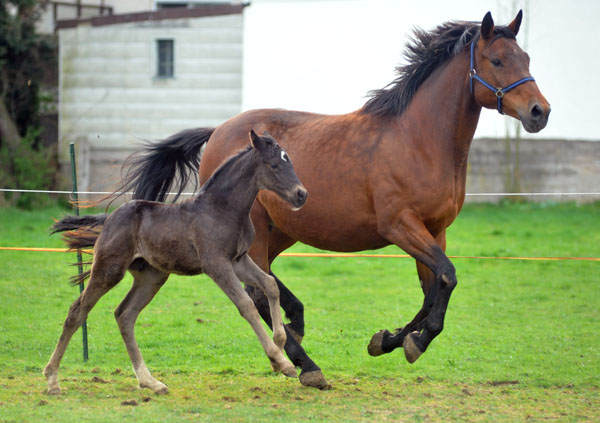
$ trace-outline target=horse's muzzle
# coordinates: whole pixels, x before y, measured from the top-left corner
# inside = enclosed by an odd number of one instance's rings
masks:
[[[523,114],[519,113],[519,116],[523,126],[526,131],[532,133],[536,133],[542,130],[547,124],[549,116],[551,109],[549,103],[541,104],[536,102],[525,112]]]

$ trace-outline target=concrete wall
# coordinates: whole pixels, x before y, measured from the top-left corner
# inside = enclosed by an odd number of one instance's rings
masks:
[[[112,186],[118,175],[114,170],[100,178],[96,177],[96,165],[104,167],[107,162],[119,162],[130,152],[138,148],[135,143],[141,139],[161,139],[185,128],[217,125],[241,111],[243,14],[232,14],[220,16],[155,20],[98,26],[81,24],[73,28],[64,28],[59,31],[60,64],[59,97],[59,157],[61,164],[68,164],[68,143],[75,142],[78,151],[82,151],[78,165],[82,179],[79,184],[80,190],[95,190]],[[167,38],[174,40],[175,76],[167,79],[156,77],[156,39]]]
[[[526,192],[600,192],[600,142],[533,139],[520,140],[519,154],[516,153],[516,142],[512,140],[483,138],[474,140],[470,152],[468,166],[467,193]],[[538,196],[525,198],[534,201],[570,201],[587,202],[600,200],[600,195],[594,196]],[[503,197],[495,196],[491,197],[469,196],[466,201],[500,201]]]
[[[474,139],[470,152],[468,167],[467,193],[541,192],[600,192],[600,142],[532,139],[520,140],[520,171],[515,173],[515,141],[512,139],[509,152],[506,139]],[[88,173],[80,174],[80,178],[87,178],[90,187],[101,190],[112,189],[112,185],[106,183],[107,175],[116,179],[119,175],[122,157],[118,151],[96,150],[90,158],[91,151],[87,150],[81,156],[85,161],[87,156],[93,164]],[[572,201],[583,202],[600,201],[600,195],[590,196],[532,196],[523,198],[530,201]],[[466,202],[497,202],[506,197],[500,196],[467,196]],[[520,190],[515,185],[514,180],[516,174],[520,175]]]

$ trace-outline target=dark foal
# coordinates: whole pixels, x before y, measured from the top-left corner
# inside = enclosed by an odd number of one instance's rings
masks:
[[[53,226],[54,232],[70,230],[64,237],[73,249],[93,245],[95,250],[88,285],[71,307],[65,322],[62,335],[50,360],[44,370],[50,394],[59,394],[58,368],[69,341],[98,300],[121,280],[128,269],[134,277],[133,287],[114,313],[140,386],[161,394],[167,392],[167,386],[152,377],[143,360],[134,335],[134,327],[138,314],[153,298],[171,273],[182,275],[207,274],[225,292],[254,330],[271,362],[274,371],[280,371],[287,376],[296,376],[295,366],[284,356],[282,350],[286,340],[279,303],[279,290],[274,279],[259,268],[246,253],[256,236],[248,213],[259,190],[271,190],[296,209],[303,207],[308,194],[298,179],[287,154],[269,134],[259,136],[250,131],[251,145],[224,163],[204,185],[196,197],[176,205],[138,200],[128,202],[109,215],[105,214],[79,217],[67,216]],[[259,288],[268,299],[274,331],[272,340],[267,335],[254,304],[239,281]],[[101,225],[102,229],[95,232],[91,229]]]
[[[517,45],[516,37],[523,17],[520,12],[508,26],[496,26],[489,12],[481,22],[447,22],[430,31],[416,30],[406,55],[407,64],[399,68],[397,79],[383,89],[376,91],[361,109],[347,114],[333,116],[277,109],[252,110],[232,118],[216,128],[199,128],[181,132],[149,147],[130,173],[121,191],[135,190],[135,198],[163,201],[179,171],[199,165],[200,181],[206,180],[225,158],[243,145],[249,128],[265,129],[275,135],[293,158],[296,171],[311,194],[310,200],[300,212],[292,214],[283,202],[270,193],[260,193],[250,213],[256,229],[256,239],[249,252],[255,262],[267,273],[278,255],[298,241],[322,249],[347,252],[379,248],[391,244],[397,245],[415,259],[417,273],[424,295],[421,309],[411,321],[399,330],[377,332],[369,342],[368,353],[376,357],[402,347],[409,363],[417,360],[443,330],[445,314],[457,280],[454,266],[446,255],[446,230],[457,217],[464,203],[469,149],[483,108],[495,110],[519,120],[527,132],[538,132],[545,127],[551,109],[529,72],[529,56]],[[320,369],[308,356],[294,337],[288,336],[285,348],[293,363],[301,368],[300,383],[321,388],[328,385]],[[278,279],[282,307],[291,321],[285,328],[302,336],[304,332],[303,306]],[[268,302],[259,290],[248,287],[263,319],[269,322]],[[366,302],[364,312],[376,312]],[[197,153],[206,144],[200,163]],[[188,176],[184,173],[178,178],[184,182]]]

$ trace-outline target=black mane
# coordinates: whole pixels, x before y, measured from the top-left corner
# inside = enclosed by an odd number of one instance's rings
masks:
[[[216,169],[206,182],[201,186],[200,192],[206,191],[217,181],[221,179],[220,175],[221,175],[227,172],[234,166],[241,168],[244,168],[244,166],[239,166],[238,161],[242,159],[242,156],[247,156],[253,150],[252,146],[248,145],[247,147],[241,150],[232,156],[228,159]]]
[[[372,91],[368,94],[370,98],[363,107],[363,112],[381,116],[398,115],[402,114],[423,82],[427,79],[436,68],[461,52],[474,40],[478,39],[480,32],[480,23],[459,21],[449,21],[430,31],[425,31],[419,28],[414,29],[412,40],[407,46],[404,54],[407,64],[396,68],[397,78],[384,88]],[[505,26],[494,27],[494,35],[514,39],[515,35]]]

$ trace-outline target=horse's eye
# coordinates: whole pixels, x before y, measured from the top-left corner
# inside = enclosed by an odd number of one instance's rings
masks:
[[[282,150],[280,154],[282,160],[285,162],[289,161],[289,159],[285,151]]]
[[[494,58],[495,59],[491,59],[492,64],[497,67],[500,67],[502,65],[502,61],[501,63],[500,59]]]

